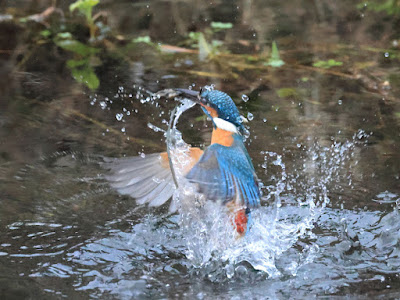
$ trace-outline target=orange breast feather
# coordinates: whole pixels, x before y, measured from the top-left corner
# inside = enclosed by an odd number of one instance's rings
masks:
[[[233,133],[229,131],[224,130],[219,128],[215,128],[217,129],[214,129],[212,135],[211,144],[215,144],[216,143],[225,146],[229,147],[232,146],[233,142],[234,142]]]

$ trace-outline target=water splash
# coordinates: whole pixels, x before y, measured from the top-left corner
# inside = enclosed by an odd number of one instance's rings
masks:
[[[307,145],[293,145],[298,157],[286,149],[281,152],[264,151],[260,154],[264,159],[258,171],[262,180],[263,201],[261,209],[253,210],[250,230],[244,239],[237,239],[224,206],[206,201],[192,191],[180,172],[185,168],[189,149],[177,127],[179,117],[190,107],[191,103],[178,109],[179,114],[174,116],[172,137],[169,141],[180,187],[173,197],[180,205],[180,215],[166,215],[164,210],[151,211],[127,201],[117,201],[119,205],[126,203],[117,214],[117,218],[104,223],[108,216],[97,217],[96,227],[89,229],[94,221],[80,223],[89,216],[77,207],[84,202],[93,203],[94,216],[104,210],[94,210],[106,195],[110,198],[108,208],[115,206],[115,194],[109,193],[107,188],[97,190],[92,187],[102,183],[95,169],[92,177],[88,176],[88,165],[97,165],[98,158],[76,153],[57,153],[42,160],[47,170],[37,169],[16,174],[23,179],[36,178],[52,169],[46,182],[52,197],[47,206],[39,205],[36,218],[12,224],[3,231],[9,238],[0,245],[0,260],[16,269],[24,266],[24,276],[39,280],[54,288],[47,291],[52,294],[63,289],[64,283],[54,284],[61,278],[74,282],[71,290],[88,293],[97,298],[109,293],[112,297],[127,299],[154,296],[168,298],[174,289],[179,291],[176,297],[209,298],[225,295],[229,297],[263,296],[267,294],[286,295],[287,290],[294,290],[303,297],[340,292],[346,286],[357,285],[361,281],[384,287],[394,283],[400,270],[400,250],[398,195],[394,192],[381,192],[373,198],[383,205],[388,204],[394,206],[391,212],[337,209],[330,208],[334,199],[331,191],[340,191],[353,185],[351,174],[358,162],[353,159],[367,135],[360,130],[350,141],[339,142],[334,140],[323,143],[307,141]],[[65,197],[66,182],[77,188],[77,182],[84,183],[93,194],[72,192],[76,197]],[[162,126],[148,124],[154,131],[163,132]],[[72,172],[72,166],[81,166],[84,162],[86,167]],[[215,286],[227,288],[216,293]],[[76,206],[76,211],[71,213],[70,205]],[[56,190],[57,186],[64,187],[62,191]],[[85,169],[83,177],[78,171]],[[293,167],[291,160],[298,162]]]
[[[191,261],[193,268],[211,281],[218,282],[249,275],[250,270],[260,271],[270,277],[278,277],[282,275],[296,275],[299,269],[306,264],[311,263],[319,250],[313,230],[314,224],[330,201],[329,194],[332,185],[341,183],[343,167],[351,161],[357,140],[367,137],[364,132],[358,132],[351,141],[340,143],[335,141],[329,146],[321,146],[316,142],[310,148],[304,147],[303,167],[290,175],[284,162],[284,155],[269,151],[262,151],[264,162],[262,166],[266,173],[272,168],[272,182],[268,185],[261,184],[264,194],[263,201],[266,206],[252,212],[252,219],[249,231],[244,238],[237,238],[225,207],[220,204],[207,201],[195,193],[195,187],[185,180],[183,173],[189,162],[189,145],[185,143],[180,132],[175,128],[180,116],[194,104],[188,102],[181,105],[171,121],[173,125],[169,134],[173,137],[166,142],[171,151],[172,162],[177,172],[178,188],[173,197],[179,208],[179,222],[183,238],[186,242],[185,256]],[[350,182],[352,178],[346,177]]]

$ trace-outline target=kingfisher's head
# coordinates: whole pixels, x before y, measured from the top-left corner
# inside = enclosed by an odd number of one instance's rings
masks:
[[[215,126],[218,127],[231,128],[234,132],[233,127],[236,131],[244,129],[243,123],[247,120],[242,116],[241,116],[235,104],[230,96],[225,93],[221,91],[210,89],[205,88],[200,90],[200,92],[194,91],[193,90],[177,89],[177,90],[181,95],[190,99],[198,103],[202,106],[204,112],[212,119]]]

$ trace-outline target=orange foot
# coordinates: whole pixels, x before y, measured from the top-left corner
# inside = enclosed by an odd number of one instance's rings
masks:
[[[241,209],[235,212],[234,225],[236,228],[236,230],[240,236],[242,236],[246,233],[247,229],[247,225],[248,219],[245,209]]]

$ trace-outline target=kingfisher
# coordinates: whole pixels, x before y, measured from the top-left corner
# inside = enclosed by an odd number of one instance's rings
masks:
[[[178,95],[199,104],[212,123],[213,127],[210,145],[203,150],[196,147],[190,147],[188,152],[189,161],[183,171],[183,175],[187,181],[194,185],[198,193],[204,196],[207,201],[216,201],[227,207],[227,211],[231,218],[231,222],[239,237],[244,236],[249,229],[250,210],[259,206],[261,195],[258,179],[251,159],[244,144],[243,133],[245,129],[244,124],[247,120],[239,112],[232,98],[224,92],[208,88],[204,88],[199,91],[184,89],[174,89]],[[175,188],[173,172],[167,152],[135,157],[116,159],[107,165],[111,172],[107,177],[111,184],[120,194],[132,196],[138,204],[147,204],[151,206],[160,206],[167,202],[173,195]],[[178,207],[176,201],[172,200],[169,208],[170,212],[175,212]]]

